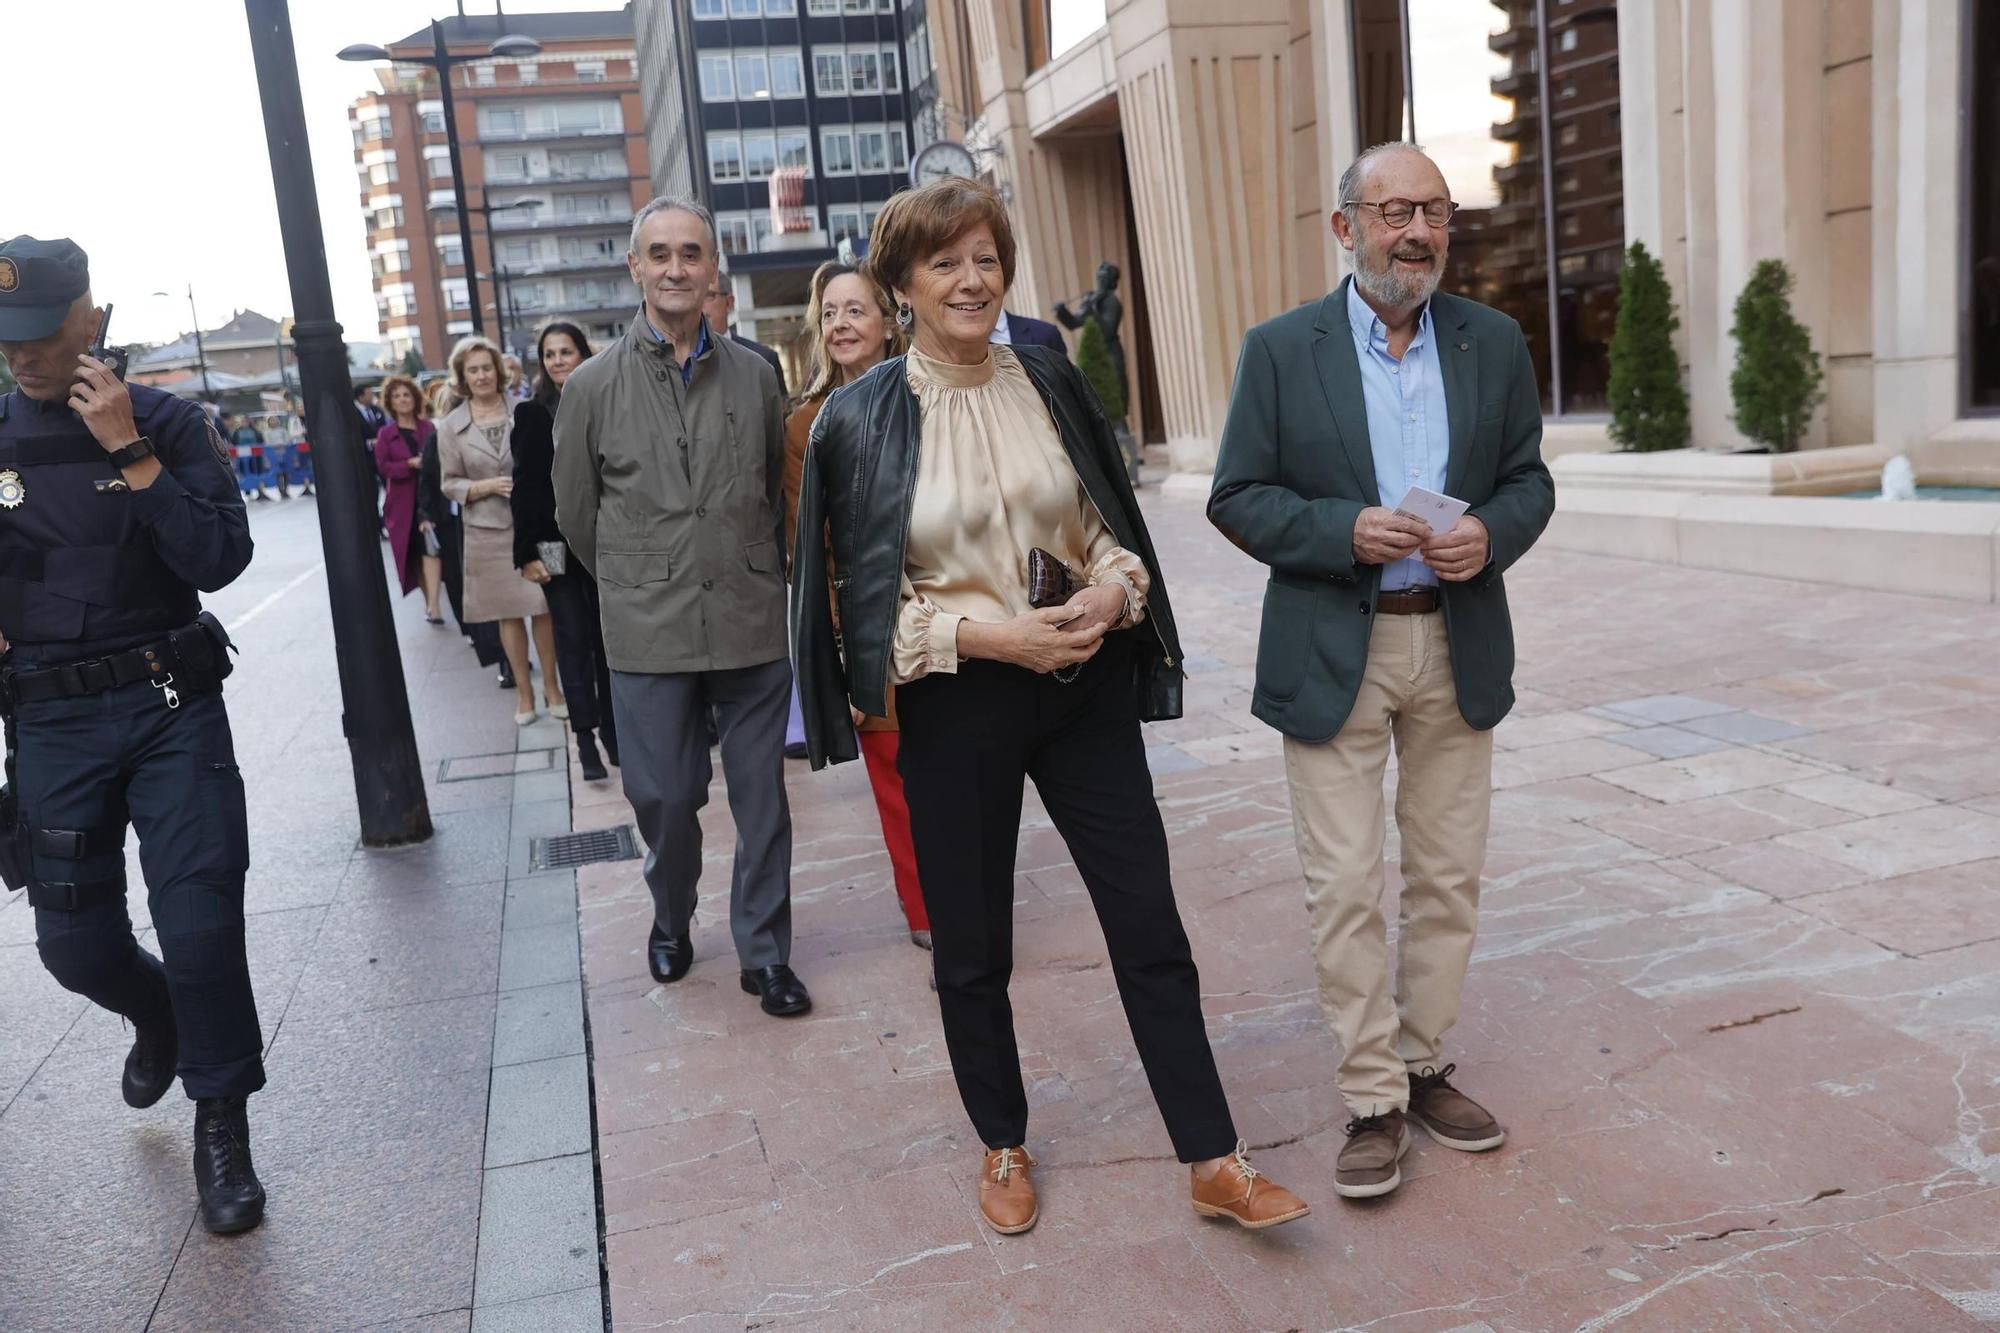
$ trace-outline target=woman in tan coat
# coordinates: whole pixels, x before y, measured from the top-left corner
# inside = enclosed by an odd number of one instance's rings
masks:
[[[452,390],[461,401],[440,421],[437,437],[443,493],[462,507],[465,615],[469,621],[496,621],[518,693],[517,725],[534,722],[536,709],[528,657],[529,624],[532,628],[550,712],[559,719],[568,717],[555,664],[553,629],[542,589],[523,577],[513,560],[513,522],[510,504],[514,463],[510,440],[513,404],[505,395],[499,350],[489,340],[473,335],[457,343],[450,359]]]

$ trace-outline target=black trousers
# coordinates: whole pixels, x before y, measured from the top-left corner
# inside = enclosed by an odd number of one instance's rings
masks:
[[[190,1099],[245,1095],[263,1088],[262,1039],[247,964],[243,906],[249,856],[244,789],[221,693],[182,694],[180,707],[169,710],[161,691],[143,680],[103,694],[22,704],[17,719],[17,776],[21,822],[26,829],[87,833],[92,840],[77,858],[35,852],[32,869],[36,882],[85,884],[124,877],[123,831],[128,822],[136,833],[160,959],[137,944],[123,891],[78,910],[35,909],[37,944],[42,963],[61,986],[133,1021],[152,1021],[171,1007],[179,1040],[179,1076]]]
[[[589,574],[574,566],[561,575],[552,577],[543,588],[552,620],[558,670],[573,729],[617,734],[612,712],[610,674],[603,645],[597,584]]]
[[[1009,998],[1015,865],[1025,778],[1032,778],[1086,885],[1106,940],[1115,980],[1152,1091],[1180,1161],[1193,1162],[1226,1155],[1238,1141],[1204,1028],[1197,971],[1173,896],[1165,831],[1153,792],[1132,692],[1130,649],[1113,641],[1069,685],[1018,667],[983,661],[962,662],[956,675],[931,675],[896,690],[901,731],[899,753],[921,883],[931,923],[942,1025],[957,1084],[975,1130],[990,1149],[1025,1141],[1027,1109]]]

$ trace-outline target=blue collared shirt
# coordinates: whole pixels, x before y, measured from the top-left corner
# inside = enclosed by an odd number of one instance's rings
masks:
[[[705,319],[700,324],[697,344],[692,355],[683,363],[678,363],[685,389],[691,382],[693,365],[709,348],[709,334]],[[656,342],[666,342],[664,336],[651,323],[649,313],[642,313],[642,317],[645,321],[647,330]]]
[[[1400,361],[1390,353],[1387,327],[1350,283],[1347,305],[1357,355],[1379,503],[1393,510],[1413,484],[1443,494],[1449,454],[1449,430],[1445,393],[1431,312],[1428,303],[1419,317],[1415,335]],[[1436,574],[1416,554],[1383,567],[1380,588],[1385,591],[1437,584]]]

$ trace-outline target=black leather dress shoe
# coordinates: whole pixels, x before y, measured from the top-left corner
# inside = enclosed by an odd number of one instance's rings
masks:
[[[196,1102],[193,1167],[201,1205],[200,1212],[204,1228],[214,1234],[233,1234],[253,1229],[263,1218],[266,1195],[255,1173],[250,1149],[244,1098],[203,1099]]]
[[[127,1104],[137,1110],[154,1106],[171,1086],[175,1078],[178,1052],[176,1027],[169,1014],[161,1021],[143,1026],[135,1026],[135,1040],[125,1062],[122,1081],[122,1093]]]
[[[787,965],[779,964],[741,971],[740,978],[744,993],[760,995],[760,1006],[764,1012],[773,1016],[796,1016],[809,1012],[812,1001],[804,985]]]
[[[686,975],[694,959],[691,940],[685,937],[676,938],[668,935],[656,924],[651,929],[648,944],[648,960],[651,974],[656,981],[664,984],[677,981]]]

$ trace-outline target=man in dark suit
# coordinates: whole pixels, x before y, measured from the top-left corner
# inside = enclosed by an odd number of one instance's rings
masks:
[[[1068,350],[1059,328],[1054,323],[1003,311],[990,340],[995,343],[1040,346],[1049,348],[1067,355]]]
[[[712,333],[718,336],[725,334],[733,341],[757,354],[768,364],[776,375],[780,390],[789,395],[784,368],[777,352],[769,347],[744,337],[733,329],[736,298],[725,266],[719,270],[707,289],[703,301],[703,314]]]
[[[1251,329],[1243,344],[1207,512],[1223,533],[1269,567],[1251,711],[1282,732],[1322,1005],[1344,1048],[1337,1081],[1352,1118],[1336,1168],[1336,1192],[1357,1199],[1396,1189],[1413,1119],[1442,1147],[1477,1152],[1499,1146],[1506,1133],[1489,1113],[1450,1084],[1441,1041],[1454,1022],[1473,943],[1491,797],[1492,730],[1511,708],[1514,646],[1501,574],[1538,538],[1554,510],[1553,483],[1540,457],[1541,403],[1525,339],[1513,319],[1469,300],[1439,293],[1454,208],[1439,169],[1412,144],[1370,148],[1342,176],[1333,233],[1353,258],[1354,274],[1326,298]],[[1384,775],[1392,742],[1400,762],[1396,812],[1404,883],[1396,976],[1392,984],[1383,915]],[[1412,485],[1461,499],[1471,508],[1443,533],[1396,511]]]

